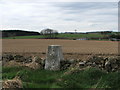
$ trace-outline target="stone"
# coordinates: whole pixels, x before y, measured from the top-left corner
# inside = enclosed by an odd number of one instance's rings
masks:
[[[14,58],[13,55],[9,54],[8,55],[4,55],[2,56],[2,60],[10,61],[15,59]]]
[[[69,61],[71,64],[75,63],[75,60],[74,59],[70,59]]]
[[[91,62],[87,62],[87,66],[90,66],[94,63]]]
[[[30,68],[33,69],[37,69],[41,68],[41,65],[40,64],[36,62],[37,57],[34,57],[33,55],[32,62],[30,63],[25,64],[25,66]]]
[[[105,68],[109,73],[112,69],[110,61],[107,61],[105,64]]]
[[[15,61],[18,62],[25,62],[26,61],[24,57],[21,55],[15,55],[14,58]]]
[[[60,70],[64,70],[69,68],[67,67],[70,67],[71,63],[69,60],[63,60],[61,61],[60,62]]]
[[[95,67],[97,66],[95,62],[94,61],[92,65],[90,66]]]
[[[35,58],[35,62],[41,64],[42,60],[41,58],[37,57]]]
[[[80,67],[85,66],[85,62],[79,62],[79,65]]]
[[[25,66],[30,68],[33,69],[38,69],[42,67],[37,63],[35,62],[30,62],[32,63],[25,64]]]
[[[22,59],[25,60],[22,62],[27,63],[31,63],[32,61],[32,56],[30,56]]]
[[[62,52],[62,49],[60,45],[51,45],[47,47],[49,48],[48,49],[47,56],[45,62],[45,69],[48,70],[60,70],[60,61],[63,61],[64,60]]]

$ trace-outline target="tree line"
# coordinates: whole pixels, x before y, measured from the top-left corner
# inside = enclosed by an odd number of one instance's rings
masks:
[[[21,36],[25,36],[36,35],[40,35],[40,33],[38,32],[29,31],[17,30],[4,30],[0,31],[2,32],[2,37],[8,37]]]

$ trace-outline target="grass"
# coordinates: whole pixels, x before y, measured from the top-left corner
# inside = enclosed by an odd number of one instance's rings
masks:
[[[20,76],[22,81],[23,81],[24,88],[114,88],[118,89],[120,88],[119,84],[120,80],[120,75],[119,77],[120,72],[115,72],[107,73],[94,68],[90,68],[82,71],[80,71],[66,75],[62,75],[67,71],[55,71],[39,70],[32,70],[28,68],[22,67],[3,67],[3,79],[11,79],[18,75]]]
[[[101,34],[59,34],[58,37],[71,38],[96,38],[99,37],[97,38],[102,37],[104,36]]]
[[[10,68],[6,67],[3,67],[3,74],[2,78],[5,79],[11,79],[15,77],[16,75],[20,76],[23,82],[24,88],[49,88],[60,87],[56,85],[56,79],[63,73],[61,72],[48,71],[44,70],[32,70],[27,68],[21,67],[8,67]]]
[[[69,39],[74,38],[96,38],[105,37],[101,34],[60,34],[56,36],[59,38],[71,38]],[[45,38],[47,36],[41,35],[36,35],[34,36],[21,36],[9,37],[5,37],[2,39],[32,39]]]
[[[44,38],[44,36],[42,35],[38,35],[34,36],[21,36],[9,37],[5,37],[2,39],[35,39],[40,38]]]

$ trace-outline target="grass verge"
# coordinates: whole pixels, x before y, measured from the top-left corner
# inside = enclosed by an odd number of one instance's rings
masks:
[[[80,38],[100,38],[105,36],[101,34],[59,34],[58,33],[57,38],[66,38],[68,39],[77,38],[75,39]],[[4,39],[35,39],[46,38],[46,36],[42,35],[35,35],[33,36],[21,36],[7,37],[2,38]]]
[[[23,82],[24,89],[25,88],[115,88],[119,89],[120,88],[119,84],[120,80],[120,72],[115,72],[107,73],[94,68],[91,68],[84,70],[69,74],[65,75],[63,74],[67,71],[55,71],[39,70],[33,70],[28,68],[22,67],[3,67],[3,74],[2,76],[3,80],[6,79],[11,79],[15,77],[16,75],[20,76],[20,77]]]

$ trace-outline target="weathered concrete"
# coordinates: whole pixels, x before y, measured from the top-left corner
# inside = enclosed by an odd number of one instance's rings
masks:
[[[48,49],[47,56],[45,62],[45,69],[48,70],[60,70],[60,61],[64,60],[62,52],[62,49],[60,45],[50,45],[49,47],[48,45]]]

